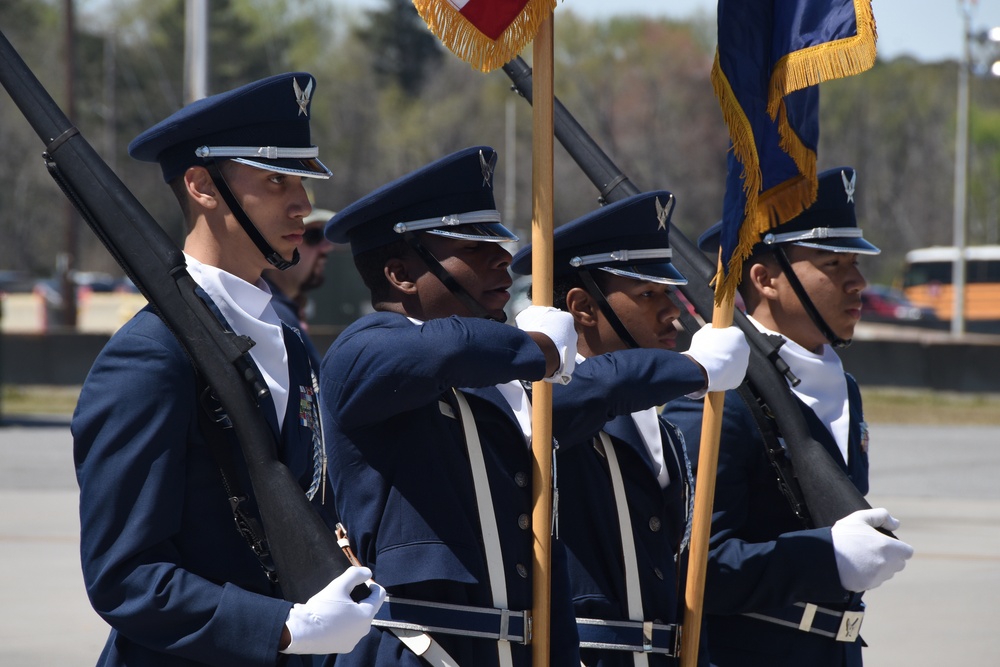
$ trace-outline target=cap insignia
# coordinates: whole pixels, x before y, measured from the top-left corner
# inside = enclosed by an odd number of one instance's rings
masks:
[[[480,149],[479,156],[481,169],[484,181],[483,182],[483,186],[487,186],[492,188],[492,178],[497,163],[498,157],[497,153],[493,152],[489,160],[486,159],[482,151]]]
[[[304,91],[301,88],[298,83],[296,78],[293,78],[293,87],[299,109],[298,115],[305,114],[308,118],[308,106],[309,104],[314,82],[312,78],[310,78],[307,86]]]
[[[842,179],[847,197],[847,203],[854,203],[854,195],[856,183],[856,172],[853,172],[849,181],[846,174],[843,170],[841,173]]]
[[[666,230],[666,223],[669,211],[665,208],[664,208],[659,199],[660,198],[656,196],[655,201],[656,212],[658,223],[657,230]]]

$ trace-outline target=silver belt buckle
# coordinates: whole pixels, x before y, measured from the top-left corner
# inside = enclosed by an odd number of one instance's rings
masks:
[[[835,638],[837,641],[848,642],[854,642],[858,639],[865,611],[845,611],[837,634]]]

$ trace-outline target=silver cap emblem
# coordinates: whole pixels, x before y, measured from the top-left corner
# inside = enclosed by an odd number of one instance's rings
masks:
[[[843,170],[841,173],[848,204],[854,202],[854,195],[856,183],[856,172],[853,172],[849,181],[846,174]]]
[[[479,154],[481,170],[483,177],[483,187],[492,187],[492,179],[497,162],[498,156],[496,152],[493,152],[489,160],[486,159],[481,149]]]
[[[666,223],[668,215],[668,210],[663,207],[658,196],[655,200],[656,213],[658,222],[657,230],[666,230]]]
[[[304,91],[303,91],[295,78],[293,76],[293,87],[299,109],[298,115],[305,114],[308,118],[308,108],[314,83],[313,79],[310,78],[307,86]]]

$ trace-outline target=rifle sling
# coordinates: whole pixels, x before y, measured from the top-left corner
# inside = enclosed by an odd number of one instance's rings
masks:
[[[737,392],[748,408],[762,436],[765,451],[776,476],[778,486],[782,494],[788,502],[791,510],[807,529],[812,527],[812,521],[791,461],[781,443],[778,429],[767,405],[757,394],[749,382],[745,382],[738,387]]]
[[[199,377],[199,425],[211,453],[219,469],[233,514],[237,530],[243,537],[257,558],[271,584],[278,584],[278,573],[270,552],[266,536],[258,519],[240,507],[250,497],[243,490],[229,450],[226,445],[235,438],[231,421],[205,381]]]

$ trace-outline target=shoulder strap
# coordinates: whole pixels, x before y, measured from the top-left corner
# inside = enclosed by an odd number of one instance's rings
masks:
[[[218,468],[219,468],[238,532],[242,535],[260,563],[269,581],[273,584],[278,583],[278,576],[275,565],[269,551],[267,540],[259,521],[240,506],[249,498],[241,486],[229,449],[225,446],[234,436],[231,421],[205,381],[199,376],[198,381],[199,425]]]
[[[499,533],[488,477],[483,449],[475,420],[467,400],[462,392],[457,389],[453,389],[467,446],[475,491],[485,553],[489,580],[495,609],[508,610],[507,592]],[[497,642],[500,667],[512,667],[512,655],[509,641],[501,640]]]
[[[792,463],[780,441],[780,435],[769,408],[753,389],[748,382],[743,382],[736,391],[747,406],[761,434],[767,456],[776,476],[776,480],[780,490],[788,502],[792,511],[805,527],[812,527],[812,521],[805,503]]]
[[[626,495],[623,477],[613,442],[607,432],[601,431],[598,435],[598,443],[607,460],[613,490],[620,533],[626,589],[625,593],[627,612],[630,621],[644,622],[644,614],[634,537]],[[645,653],[633,653],[633,662],[636,667],[648,667],[648,659]]]

